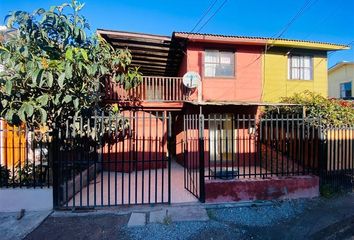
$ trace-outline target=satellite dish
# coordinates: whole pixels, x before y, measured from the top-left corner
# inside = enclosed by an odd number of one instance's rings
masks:
[[[192,71],[190,71],[185,74],[184,73],[183,80],[183,84],[188,88],[197,88],[200,83],[201,79],[200,75],[196,72]]]

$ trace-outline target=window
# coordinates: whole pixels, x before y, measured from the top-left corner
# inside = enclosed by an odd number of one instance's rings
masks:
[[[312,58],[311,56],[297,56],[293,55],[288,57],[288,79],[305,80],[312,80],[313,75]]]
[[[205,50],[204,67],[205,70],[204,75],[206,77],[233,77],[234,75],[234,52],[230,52],[214,50]]]
[[[340,98],[347,98],[352,97],[352,82],[347,82],[345,83],[341,83],[340,86]]]

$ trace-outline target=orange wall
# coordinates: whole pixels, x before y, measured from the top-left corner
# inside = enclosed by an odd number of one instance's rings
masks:
[[[262,48],[253,46],[222,45],[216,44],[190,43],[187,49],[187,57],[182,62],[180,70],[180,75],[187,71],[196,71],[202,76],[203,96],[203,100],[206,101],[261,101],[262,71]],[[230,78],[209,78],[204,77],[204,70],[203,66],[204,60],[204,49],[214,49],[235,51],[235,76]],[[192,99],[197,99],[197,93],[192,95]]]
[[[21,166],[24,163],[26,155],[26,146],[25,127],[15,127],[8,124],[3,121],[2,126],[1,132],[2,130],[1,149],[0,164],[7,167],[9,169],[13,169],[11,168],[18,166],[21,162]]]

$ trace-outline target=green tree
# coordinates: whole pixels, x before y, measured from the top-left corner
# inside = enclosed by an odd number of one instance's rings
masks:
[[[47,10],[41,8],[31,13],[23,11],[12,12],[6,19],[7,28],[17,28],[17,33],[10,36],[8,40],[0,44],[0,61],[4,66],[4,70],[0,75],[0,116],[4,118],[9,122],[16,125],[25,122],[29,128],[36,128],[46,125],[51,128],[54,123],[60,123],[60,119],[66,119],[70,116],[76,116],[97,109],[101,101],[101,88],[103,80],[108,79],[119,82],[127,89],[134,87],[142,80],[137,68],[129,68],[132,57],[128,49],[114,49],[104,39],[97,35],[88,36],[89,25],[80,12],[84,5],[74,1],[70,4],[66,3],[59,6],[54,6]]]

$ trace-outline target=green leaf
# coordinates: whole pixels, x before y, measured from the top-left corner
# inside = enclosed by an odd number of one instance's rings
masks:
[[[65,55],[65,59],[71,61],[73,61],[73,52],[71,47],[67,49]]]
[[[65,76],[67,79],[71,79],[72,77],[72,65],[68,63],[67,63],[65,67]]]
[[[70,95],[66,95],[63,100],[64,103],[68,103],[72,100],[72,96]]]
[[[32,82],[34,86],[37,86],[38,82],[40,82],[42,78],[42,74],[44,70],[42,69],[36,69],[32,74]]]
[[[78,109],[79,104],[79,100],[80,99],[76,98],[73,100],[74,108],[77,109]]]
[[[61,73],[63,74],[59,75],[58,80],[58,84],[61,89],[64,87],[65,73]]]
[[[11,123],[13,120],[14,110],[13,109],[9,109],[6,113],[5,115],[5,119],[9,122]]]
[[[100,64],[100,68],[101,74],[105,75],[104,74],[108,73],[108,70],[105,66],[101,65]]]
[[[33,114],[34,109],[32,105],[28,103],[25,103],[25,111],[28,117],[31,117]]]
[[[12,90],[12,87],[13,85],[11,80],[7,80],[5,86],[5,91],[7,95],[10,95]]]
[[[61,93],[57,93],[55,96],[54,100],[53,101],[54,104],[57,105],[60,103],[60,98],[62,94]]]
[[[47,94],[45,94],[41,96],[36,99],[36,101],[41,105],[39,106],[43,106],[47,105],[49,97]]]
[[[41,121],[42,125],[44,123],[46,123],[47,119],[47,111],[46,113],[45,109],[41,108],[38,108],[39,111],[41,116]]]
[[[87,53],[85,49],[80,49],[81,54],[84,60],[87,61],[88,61],[88,57]]]
[[[2,99],[4,100],[1,100],[2,107],[6,108],[5,107],[7,106],[8,102],[6,99]]]
[[[49,88],[50,86],[50,89],[53,85],[53,76],[52,72],[49,72],[47,73],[48,77],[47,84]]]
[[[22,104],[22,105],[18,111],[17,114],[21,121],[24,122],[26,121],[25,115],[25,111],[26,103]]]

